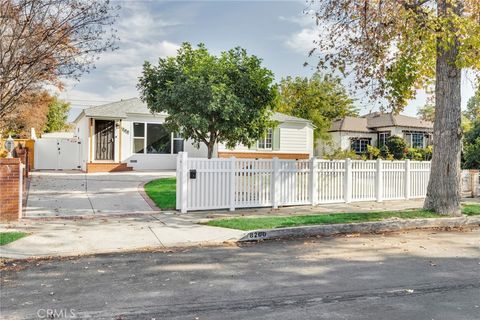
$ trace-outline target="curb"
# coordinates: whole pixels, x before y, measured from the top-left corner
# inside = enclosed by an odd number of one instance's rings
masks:
[[[404,230],[438,228],[454,228],[470,226],[473,227],[480,226],[480,216],[471,217],[461,216],[463,217],[443,218],[417,219],[409,219],[405,220],[395,219],[373,222],[342,224],[319,225],[272,229],[260,229],[247,232],[238,242],[254,241],[274,239],[292,238],[316,236],[329,236],[341,234],[360,233],[372,233],[391,232]]]
[[[160,212],[161,211],[162,211],[153,201],[147,194],[144,188],[145,185],[151,181],[147,181],[145,182],[141,182],[137,187],[137,191],[142,197],[152,210]]]

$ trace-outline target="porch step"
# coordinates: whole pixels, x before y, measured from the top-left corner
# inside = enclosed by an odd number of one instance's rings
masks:
[[[114,172],[131,171],[134,169],[133,168],[126,165],[128,164],[124,163],[87,163],[87,173],[104,172]]]

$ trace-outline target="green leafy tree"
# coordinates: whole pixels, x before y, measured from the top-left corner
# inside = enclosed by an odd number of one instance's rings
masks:
[[[54,97],[48,108],[47,119],[44,132],[51,132],[60,131],[66,129],[68,126],[67,122],[68,114],[71,108],[70,104],[55,97]]]
[[[138,86],[142,100],[146,102],[152,112],[167,112],[166,124],[171,130],[178,131],[184,139],[191,139],[198,145],[203,142],[208,148],[208,158],[212,157],[215,143],[223,143],[231,149],[239,143],[250,146],[274,124],[269,120],[276,96],[276,90],[272,84],[274,79],[272,72],[261,65],[262,60],[253,55],[248,55],[245,49],[238,47],[216,56],[210,54],[202,43],[195,49],[188,43],[184,43],[175,57],[160,58],[157,67],[145,62]]]
[[[474,96],[469,99],[467,103],[467,107],[465,111],[464,112],[464,116],[469,120],[473,122],[474,121],[478,119],[480,119],[480,88],[478,88]]]
[[[480,169],[480,118],[477,118],[472,124],[471,130],[466,133],[464,140],[463,167],[467,169]]]
[[[430,103],[428,103],[418,109],[417,115],[423,120],[429,121],[433,122],[435,117],[435,105]]]
[[[338,77],[334,77],[330,75],[322,75],[316,72],[310,79],[299,77],[288,77],[281,80],[279,87],[279,97],[276,109],[280,112],[311,120],[316,127],[314,132],[316,137],[327,141],[330,137],[328,130],[330,127],[332,120],[347,116],[355,116],[359,114],[353,105],[353,101],[349,96]]]
[[[466,144],[464,150],[464,168],[469,169],[480,169],[480,136],[470,144]]]
[[[435,86],[435,110],[434,143],[431,173],[424,208],[448,215],[459,215],[461,194],[460,185],[461,119],[461,81],[462,69],[480,70],[480,0],[387,0],[381,1],[359,0],[324,0],[316,2],[312,1],[318,24],[323,27],[321,35],[315,41],[319,55],[319,68],[330,68],[354,77],[353,87],[367,91],[373,100],[381,101],[385,97],[396,111],[400,111],[415,94],[417,89]]]
[[[480,119],[476,119],[472,124],[471,128],[465,135],[464,140],[465,144],[473,144],[480,135]]]

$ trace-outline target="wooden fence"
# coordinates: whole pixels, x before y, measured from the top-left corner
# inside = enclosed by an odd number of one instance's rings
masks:
[[[430,161],[390,161],[376,160],[372,161],[340,160],[333,161],[313,159],[307,160],[251,159],[219,159],[189,158],[185,152],[178,155],[177,162],[177,209],[183,212],[198,210],[247,208],[252,207],[274,207],[296,205],[311,205],[331,203],[421,198],[425,197],[430,173]]]

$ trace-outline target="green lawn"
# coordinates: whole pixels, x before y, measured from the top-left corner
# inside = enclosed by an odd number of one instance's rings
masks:
[[[393,218],[409,219],[424,218],[433,218],[444,217],[432,212],[419,209],[419,210],[392,211],[382,212],[347,213],[327,214],[275,217],[266,217],[250,218],[246,217],[222,219],[212,220],[205,223],[206,225],[243,230],[268,229],[308,225],[335,224],[375,221],[378,221]],[[466,205],[462,210],[464,214],[471,215],[480,215],[480,205]]]
[[[480,204],[467,204],[469,205],[464,205],[462,209],[462,213],[469,216],[480,215]]]
[[[175,209],[176,205],[176,178],[163,178],[148,182],[144,187],[146,193],[155,203],[160,209]]]
[[[17,240],[27,235],[27,233],[19,232],[0,232],[0,246],[3,245],[4,245]]]

